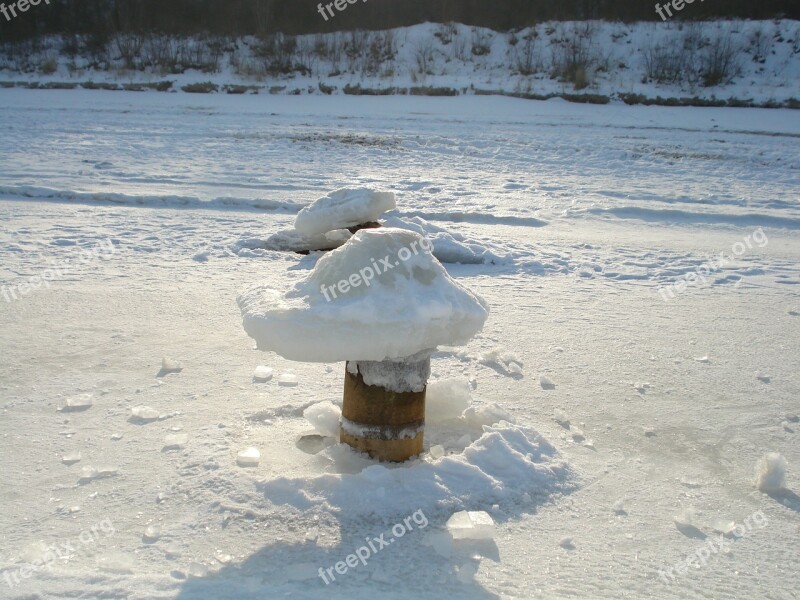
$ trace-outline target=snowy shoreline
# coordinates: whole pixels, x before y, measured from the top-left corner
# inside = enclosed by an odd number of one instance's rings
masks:
[[[647,104],[681,106],[800,107],[800,22],[789,20],[768,21],[712,21],[693,23],[550,22],[508,33],[456,24],[444,25],[424,24],[379,32],[347,32],[313,35],[206,39],[147,36],[121,36],[109,42],[103,51],[66,54],[62,49],[67,41],[55,37],[6,47],[0,58],[0,87],[150,91],[204,94],[210,93],[278,95],[394,95],[451,96],[491,94],[538,100],[559,97],[573,102]],[[711,61],[716,53],[730,53],[722,67]]]

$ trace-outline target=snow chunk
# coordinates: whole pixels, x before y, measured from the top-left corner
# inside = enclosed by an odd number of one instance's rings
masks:
[[[161,372],[159,373],[163,374],[178,373],[182,371],[183,367],[181,363],[173,359],[166,357],[165,356],[162,360]]]
[[[116,468],[107,466],[99,467],[87,466],[82,469],[80,480],[82,482],[86,482],[99,479],[116,476],[119,472]]]
[[[258,383],[262,383],[267,382],[272,379],[274,373],[273,369],[262,365],[256,368],[253,375],[253,380]]]
[[[788,464],[785,458],[780,453],[769,453],[761,458],[756,468],[756,480],[755,484],[758,489],[763,492],[777,492],[786,489],[786,471]]]
[[[260,451],[256,448],[251,447],[239,452],[237,456],[237,464],[242,467],[257,467],[260,462]]]
[[[471,407],[464,411],[464,418],[469,426],[475,428],[480,429],[486,426],[491,426],[504,421],[510,423],[515,423],[515,418],[497,404],[491,404],[491,405],[479,407]]]
[[[144,422],[148,422],[158,420],[160,416],[160,412],[153,408],[148,406],[141,405],[131,408],[131,417],[136,420]]]
[[[434,445],[429,449],[430,454],[433,459],[438,459],[444,457],[446,452],[444,447],[440,445]]]
[[[472,400],[470,384],[465,380],[457,378],[451,378],[433,382],[428,386],[426,396],[425,418],[427,423],[439,423],[459,418],[465,410],[469,408]]]
[[[325,401],[313,405],[305,409],[303,413],[304,418],[311,424],[320,435],[330,437],[334,437],[338,436],[341,413],[341,409],[330,401]]]
[[[67,453],[62,456],[62,463],[67,465],[71,465],[81,461],[81,453],[76,451],[76,452]]]
[[[457,283],[426,248],[425,240],[415,233],[386,228],[359,231],[345,245],[319,259],[312,273],[285,292],[268,284],[251,289],[239,298],[245,329],[262,350],[273,350],[287,359],[308,362],[375,361],[408,357],[441,345],[461,345],[470,340],[483,326],[488,316],[488,306],[483,300]]]
[[[299,380],[296,374],[290,373],[282,373],[278,378],[278,385],[285,387],[294,387],[299,384]]]
[[[184,447],[188,442],[189,438],[188,434],[172,434],[165,436],[163,450],[175,449],[180,449]]]
[[[323,234],[332,230],[345,229],[364,223],[376,221],[380,215],[396,207],[395,195],[391,192],[377,192],[366,189],[343,189],[331,193],[301,210],[298,214],[295,221],[295,229],[301,233],[308,235]]]
[[[491,516],[487,513],[483,511],[461,511],[452,515],[447,521],[446,526],[453,539],[471,539],[475,540],[490,539],[494,538],[494,522]]]
[[[86,410],[93,406],[92,394],[87,393],[67,398],[64,403],[64,405],[61,409],[62,411],[67,412],[73,411],[74,412]]]
[[[161,536],[161,528],[157,525],[150,525],[145,528],[143,535],[143,541],[150,543],[157,541]]]

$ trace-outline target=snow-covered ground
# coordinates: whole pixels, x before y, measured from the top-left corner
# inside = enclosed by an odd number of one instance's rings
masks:
[[[782,105],[788,101],[796,108],[800,98],[800,22],[790,19],[760,21],[721,20],[698,22],[546,22],[510,33],[459,24],[423,24],[377,32],[342,32],[315,35],[231,38],[188,38],[124,35],[112,38],[103,48],[90,51],[76,47],[74,38],[51,37],[36,43],[0,46],[0,85],[105,85],[117,89],[136,84],[166,82],[166,90],[179,91],[188,86],[209,83],[222,93],[232,86],[246,86],[237,93],[312,95],[354,93],[381,90],[385,93],[454,94],[504,93],[538,97],[562,94],[592,94],[618,99],[630,94],[650,98],[694,98]]]
[[[789,110],[592,106],[502,98],[316,97],[135,94],[0,89],[0,453],[4,465],[0,498],[0,598],[221,598],[796,598],[800,556],[799,488],[800,338],[800,118]],[[268,250],[270,235],[290,227],[302,206],[342,186],[396,191],[398,208],[388,220],[430,234],[451,277],[486,300],[492,312],[483,331],[466,348],[442,348],[432,357],[433,380],[460,379],[431,387],[432,402],[473,405],[460,419],[432,418],[421,459],[402,466],[378,466],[325,438],[332,407],[323,405],[303,418],[308,406],[341,399],[344,364],[298,364],[256,351],[243,329],[236,296],[256,282],[288,287],[312,268],[318,258]],[[459,510],[486,511],[495,521],[494,540],[451,539],[444,525]],[[767,452],[780,452],[788,462],[788,492],[766,494],[755,489],[756,464]],[[332,567],[382,533],[389,544],[327,585],[317,572]],[[258,466],[241,467],[236,457],[251,446],[260,451]],[[268,381],[253,381],[259,364],[274,369]],[[405,520],[403,537],[391,532]]]

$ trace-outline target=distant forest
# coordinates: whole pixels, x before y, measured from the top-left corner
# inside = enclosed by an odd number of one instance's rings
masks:
[[[525,27],[545,20],[577,20],[596,19],[629,21],[660,21],[654,10],[654,0],[360,0],[326,22],[317,11],[318,2],[314,0],[50,0],[49,5],[42,0],[38,6],[33,6],[10,21],[0,16],[0,41],[15,41],[51,33],[87,35],[100,42],[116,33],[164,33],[182,35],[206,34],[235,36],[279,32],[295,34],[361,29],[386,29],[429,21],[442,23],[451,21],[503,30]],[[681,11],[674,19],[739,18],[763,19],[780,17],[800,19],[800,2],[793,0],[696,0]],[[15,0],[5,0],[6,5],[13,4]]]

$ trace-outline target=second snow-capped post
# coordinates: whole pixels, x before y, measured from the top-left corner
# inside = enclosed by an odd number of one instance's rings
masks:
[[[379,460],[402,462],[423,451],[426,387],[430,371],[430,356],[440,344],[451,346],[467,343],[483,326],[489,311],[483,300],[453,280],[431,251],[431,243],[417,233],[395,228],[370,228],[358,230],[344,245],[319,258],[312,272],[284,292],[269,284],[253,288],[239,298],[245,329],[262,350],[272,350],[290,360],[309,362],[346,362],[340,441]],[[379,215],[394,206],[394,195],[347,189],[322,199],[298,214],[296,227],[305,233],[315,234],[375,221]]]

